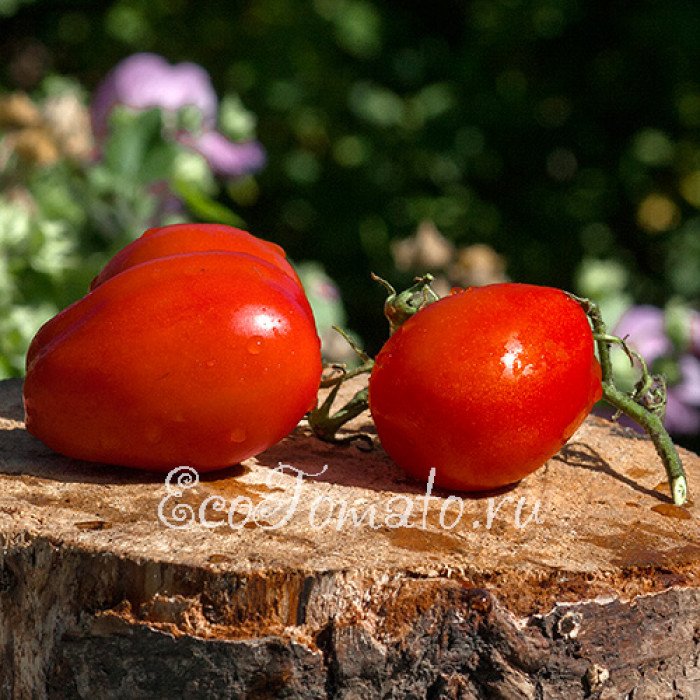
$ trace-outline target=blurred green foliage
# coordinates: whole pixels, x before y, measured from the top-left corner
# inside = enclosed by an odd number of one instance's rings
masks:
[[[497,0],[371,3],[364,0],[251,0],[247,2],[186,3],[181,0],[129,0],[107,3],[39,1],[10,4],[16,10],[3,23],[6,87],[32,80],[31,55],[47,69],[76,76],[90,89],[119,59],[136,50],[152,50],[174,60],[193,60],[209,70],[220,93],[235,93],[258,120],[258,135],[270,154],[269,166],[259,178],[255,203],[243,192],[248,227],[287,246],[293,257],[323,259],[344,290],[356,292],[368,267],[390,273],[389,240],[408,235],[422,219],[431,218],[445,235],[458,242],[483,241],[507,255],[512,278],[568,286],[582,256],[620,257],[631,270],[637,293],[661,301],[670,291],[697,295],[700,277],[696,209],[700,202],[700,84],[693,68],[700,64],[700,6],[694,3],[623,2],[560,0]],[[640,205],[650,193],[659,193],[678,209],[677,218],[647,230],[636,221]]]
[[[700,292],[700,5],[689,0],[675,2],[603,0],[444,0],[434,2],[346,0],[257,0],[193,3],[182,0],[120,0],[103,4],[77,0],[6,0],[0,4],[0,42],[4,69],[0,83],[5,90],[36,90],[47,73],[73,76],[89,92],[118,60],[135,51],[151,50],[173,61],[192,60],[210,71],[218,93],[232,105],[227,129],[249,133],[253,124],[270,160],[257,178],[230,182],[214,197],[225,210],[240,213],[249,231],[282,244],[294,260],[319,260],[341,289],[351,328],[362,336],[370,352],[376,351],[385,337],[380,290],[368,280],[371,270],[401,286],[409,277],[394,268],[390,242],[410,236],[421,222],[429,219],[456,245],[484,242],[506,258],[511,279],[577,290],[580,281],[596,280],[598,264],[623,299],[662,305],[673,296],[697,302]],[[54,264],[75,253],[58,231],[53,231]],[[53,280],[58,305],[66,301],[60,277]],[[6,229],[0,234],[27,246],[20,231]],[[113,156],[131,168],[121,148]],[[65,206],[74,209],[84,204],[74,197]],[[65,227],[79,212],[62,214]],[[124,192],[123,208],[135,204]]]

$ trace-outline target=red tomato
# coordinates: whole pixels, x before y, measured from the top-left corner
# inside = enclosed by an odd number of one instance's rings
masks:
[[[111,277],[132,266],[158,258],[176,254],[211,251],[221,251],[246,253],[264,260],[276,266],[301,287],[301,283],[295,271],[288,261],[284,250],[278,245],[258,238],[243,230],[222,224],[203,224],[183,223],[149,229],[138,238],[117,253],[91,283],[91,290]]]
[[[284,250],[276,244],[260,239],[245,231],[227,225],[185,223],[149,229],[137,239],[118,252],[92,281],[90,287],[91,291],[107,280],[125,270],[142,263],[171,255],[211,251],[245,253],[272,264],[285,274],[289,289],[305,309],[308,315],[313,317],[313,313],[301,283],[294,269],[288,261]]]
[[[136,265],[109,279],[45,324],[34,338],[28,352],[24,394],[27,430],[57,452],[74,458],[158,470],[187,465],[205,471],[234,464],[264,450],[287,435],[315,401],[321,373],[320,344],[313,321],[290,288],[288,276],[272,264],[245,254],[206,252],[164,257]]]
[[[497,284],[461,291],[423,308],[395,332],[378,354],[369,382],[369,404],[379,437],[387,453],[401,467],[417,479],[428,480],[431,468],[435,468],[435,485],[463,491],[482,491],[514,483],[546,463],[576,431],[601,395],[601,374],[587,317],[577,303],[560,290],[521,284]]]

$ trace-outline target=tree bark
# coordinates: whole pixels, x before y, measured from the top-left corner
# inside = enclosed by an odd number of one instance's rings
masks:
[[[410,698],[609,698],[700,699],[700,510],[692,501],[682,509],[671,505],[663,469],[648,438],[591,416],[559,455],[514,487],[477,498],[429,487],[406,476],[380,449],[328,445],[313,438],[304,422],[283,442],[244,464],[198,478],[194,483],[165,482],[165,475],[81,462],[56,455],[24,431],[20,380],[0,381],[0,698]],[[700,458],[680,449],[692,493],[700,482]],[[362,417],[349,429],[372,428]]]

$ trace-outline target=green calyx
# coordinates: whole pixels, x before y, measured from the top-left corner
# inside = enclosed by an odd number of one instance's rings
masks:
[[[413,285],[403,292],[397,293],[390,283],[372,273],[372,279],[383,285],[389,293],[384,305],[384,314],[390,324],[390,333],[392,334],[407,320],[426,306],[438,300],[439,296],[434,291],[431,286],[434,277],[429,273],[422,277],[416,278]]]

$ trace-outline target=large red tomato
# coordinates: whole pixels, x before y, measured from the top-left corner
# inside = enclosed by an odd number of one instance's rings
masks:
[[[568,441],[601,396],[601,371],[594,354],[594,342],[588,319],[577,303],[560,290],[523,284],[498,284],[457,292],[422,309],[393,334],[377,356],[369,384],[369,405],[382,445],[393,460],[415,478],[427,480],[434,466],[436,486],[465,491],[487,490],[513,483],[540,467]]]
[[[300,286],[299,278],[287,259],[285,252],[280,246],[256,237],[249,233],[237,228],[220,224],[183,223],[149,229],[117,253],[91,283],[91,290],[111,277],[130,267],[150,260],[175,254],[211,251],[221,251],[247,253],[275,265]]]
[[[315,402],[321,371],[320,344],[313,320],[290,287],[288,275],[269,262],[241,253],[206,252],[168,256],[137,264],[102,282],[87,295],[41,327],[28,350],[24,394],[27,430],[58,452],[74,458],[158,470],[188,465],[204,471],[231,465],[262,451],[285,437]]]

